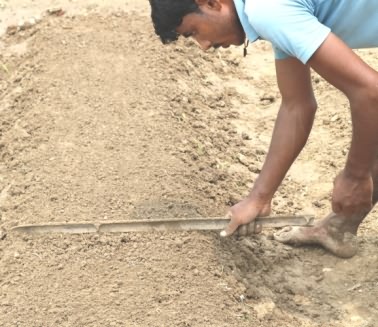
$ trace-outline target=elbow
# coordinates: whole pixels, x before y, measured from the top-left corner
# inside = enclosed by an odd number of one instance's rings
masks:
[[[318,106],[315,97],[310,98],[312,99],[307,99],[304,101],[295,100],[283,99],[281,105],[281,109],[286,111],[293,112],[297,112],[311,116],[315,116]]]
[[[317,108],[317,104],[314,98],[314,101],[307,101],[303,102],[299,101],[292,101],[288,102],[286,101],[282,101],[281,107],[278,115],[278,119],[284,121],[292,126],[301,135],[308,135],[311,131],[315,116]]]

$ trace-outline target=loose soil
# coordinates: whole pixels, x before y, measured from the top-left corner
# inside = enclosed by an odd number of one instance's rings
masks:
[[[182,40],[174,45],[163,47],[153,32],[146,4],[115,4],[103,10],[103,4],[83,1],[86,5],[70,3],[66,15],[46,17],[37,24],[2,38],[0,60],[0,229],[0,326],[329,326],[374,327],[378,318],[378,234],[377,211],[373,212],[364,223],[359,234],[359,253],[350,260],[339,259],[318,248],[293,248],[273,241],[271,229],[260,235],[246,238],[221,240],[216,233],[158,233],[136,234],[19,236],[8,231],[14,225],[47,222],[93,222],[132,219],[214,216],[222,215],[248,192],[263,163],[280,100],[275,80],[272,54],[269,45],[263,42],[251,46],[247,58],[242,58],[241,49],[202,53],[192,41]],[[274,199],[274,213],[314,213],[319,218],[328,213],[332,180],[343,164],[350,140],[351,125],[347,102],[341,94],[314,74],[313,79],[319,105],[319,110],[311,139]],[[35,8],[26,1],[20,1],[29,15],[65,1],[45,1]],[[378,67],[378,50],[365,50],[358,53],[374,67]],[[14,17],[15,7],[5,1],[4,17]]]

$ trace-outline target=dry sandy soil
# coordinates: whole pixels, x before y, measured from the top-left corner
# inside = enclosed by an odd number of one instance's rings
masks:
[[[228,207],[247,194],[262,165],[280,100],[275,81],[272,51],[268,45],[261,42],[250,47],[247,58],[242,58],[241,49],[203,53],[191,41],[180,41],[175,45],[163,47],[154,35],[146,2],[115,1],[111,7],[103,1],[13,1],[0,2],[1,28],[39,16],[45,9],[61,6],[67,10],[66,15],[46,17],[32,27],[3,36],[0,45],[0,229],[0,326],[40,327],[55,326],[324,326],[375,327],[378,320],[378,214],[374,211],[364,223],[359,234],[359,253],[350,260],[338,259],[318,248],[292,248],[272,241],[270,229],[258,236],[238,239],[221,240],[216,233],[183,233],[23,236],[8,232],[12,226],[29,223],[99,221],[128,219],[224,215]],[[274,213],[313,213],[320,218],[330,210],[329,201],[333,178],[344,162],[351,131],[349,110],[344,97],[320,78],[313,76],[319,110],[311,139],[274,199]],[[372,65],[378,68],[378,50],[366,50],[358,52]]]

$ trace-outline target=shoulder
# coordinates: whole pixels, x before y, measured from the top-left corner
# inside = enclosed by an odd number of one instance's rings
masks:
[[[277,14],[290,5],[294,0],[245,0],[245,13],[251,18],[258,20],[261,16],[268,17],[272,15]]]
[[[325,39],[331,30],[319,22],[314,13],[313,1],[309,0],[246,0],[245,12],[251,25],[260,37],[271,42],[276,49],[276,58],[280,59],[285,54],[300,59],[303,63],[307,62],[310,57]]]
[[[245,12],[251,25],[257,32],[264,33],[268,29],[282,28],[295,17],[297,18],[301,15],[310,13],[312,8],[309,8],[309,1],[305,0],[246,0],[245,5]]]

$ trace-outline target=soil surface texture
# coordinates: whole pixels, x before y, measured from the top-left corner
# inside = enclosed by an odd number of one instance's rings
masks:
[[[213,326],[378,327],[378,213],[374,210],[364,222],[358,235],[359,253],[350,260],[338,259],[318,247],[295,248],[278,243],[272,239],[273,230],[265,229],[261,235],[221,240],[217,233],[201,232],[60,235],[54,234],[41,236],[21,235],[9,232],[14,225],[60,222],[97,222],[118,220],[213,216],[223,216],[228,208],[246,195],[261,169],[280,102],[275,76],[272,50],[266,42],[250,45],[248,57],[243,58],[241,48],[203,53],[191,40],[181,40],[173,45],[163,46],[154,34],[147,1],[114,1],[111,6],[103,1],[2,1],[0,5],[1,28],[4,32],[0,43],[0,327],[89,326]],[[345,97],[314,73],[313,80],[319,107],[313,132],[308,143],[274,198],[273,214],[315,214],[318,219],[329,213],[333,179],[344,164],[351,136],[350,112]],[[378,68],[378,50],[357,51],[373,67]]]

